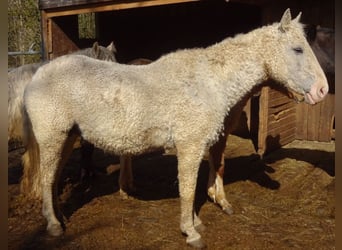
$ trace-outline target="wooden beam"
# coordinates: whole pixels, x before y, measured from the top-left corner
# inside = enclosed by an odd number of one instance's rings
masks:
[[[272,0],[224,0],[227,2],[233,2],[246,4],[257,5],[263,5],[269,2],[270,1]]]
[[[259,155],[263,155],[265,153],[266,149],[266,142],[268,123],[268,111],[269,97],[270,87],[267,86],[262,88],[260,97],[259,106],[259,121],[258,142],[258,153]]]
[[[52,46],[51,21],[49,18],[47,18],[45,11],[41,11],[41,24],[42,30],[43,48],[43,56],[44,60],[50,59],[49,58],[49,52],[50,54],[52,50]]]
[[[89,4],[95,3],[114,2],[127,2],[130,0],[39,0],[39,7],[42,11],[43,10],[49,9],[56,8],[71,6],[75,6]]]
[[[89,4],[76,6],[48,9],[44,10],[47,18],[50,18],[60,16],[74,15],[87,13],[98,12],[102,12],[118,10],[134,8],[147,7],[162,5],[175,4],[179,3],[192,2],[197,2],[202,0],[145,0],[141,1],[130,2],[120,3],[111,3]]]

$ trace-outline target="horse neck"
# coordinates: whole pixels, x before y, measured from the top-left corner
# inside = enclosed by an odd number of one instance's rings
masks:
[[[251,34],[249,33],[244,35],[239,35],[236,37],[227,39],[209,48],[211,51],[209,61],[222,86],[222,93],[225,95],[224,98],[229,101],[228,105],[228,109],[238,101],[242,100],[244,97],[249,95],[258,85],[267,80],[267,76],[261,51],[259,45],[261,42],[254,38],[258,34]]]

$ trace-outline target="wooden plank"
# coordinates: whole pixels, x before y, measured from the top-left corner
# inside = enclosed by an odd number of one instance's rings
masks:
[[[276,119],[270,118],[268,122],[268,131],[271,132],[272,130],[279,129],[283,129],[287,127],[296,127],[296,114],[294,113],[289,115],[288,115],[281,117],[283,118]]]
[[[258,154],[262,155],[265,153],[266,149],[266,143],[268,120],[268,112],[269,92],[270,88],[267,86],[262,88],[260,96],[259,107],[259,121],[258,142]]]
[[[290,96],[283,91],[287,91],[286,90],[278,86],[279,87],[272,86],[274,87],[270,89],[269,97],[270,101],[270,105],[274,105],[271,103],[277,103],[282,102],[279,100],[283,100],[285,102],[291,102],[289,101],[295,102],[289,97]]]
[[[48,9],[44,9],[48,17],[64,16],[82,14],[87,13],[91,13],[111,11],[127,9],[133,8],[148,7],[156,6],[161,5],[175,4],[180,3],[193,2],[202,1],[200,0],[143,0],[145,1],[122,2],[117,2],[101,4],[98,3],[94,4],[81,5],[75,6],[71,6],[60,8]]]
[[[273,88],[270,89],[270,94],[269,92],[270,99],[277,98],[285,96],[288,96],[279,90],[274,88],[274,85]]]
[[[295,113],[296,108],[295,107],[294,103],[290,102],[289,102],[287,103],[286,103],[279,105],[269,107],[269,115],[273,115],[276,116],[282,113],[289,111],[293,111]]]
[[[286,116],[288,117],[284,117],[280,122],[267,122],[269,123],[268,130],[268,134],[275,132],[273,131],[278,131],[287,130],[287,129],[295,127],[294,116]]]
[[[309,106],[308,108],[308,112],[307,121],[308,119],[307,127],[308,131],[307,136],[307,140],[314,141],[318,141],[318,137],[320,124],[319,125],[320,120],[321,110],[321,105],[319,102],[318,104]]]
[[[51,34],[51,27],[49,24],[49,18],[47,18],[46,14],[43,10],[41,13],[41,23],[42,33],[42,37],[43,43],[42,41],[43,47],[43,59],[45,60],[49,59],[48,56],[50,49],[52,49]]]
[[[313,106],[306,104],[302,104],[298,105],[297,112],[297,139],[307,140],[322,141],[330,141],[332,137],[331,132],[333,116],[335,111],[334,106],[334,95],[328,94],[327,98],[323,101]]]
[[[328,94],[328,95],[320,104],[320,108],[319,127],[318,140],[322,142],[330,142],[333,137],[332,131],[334,114],[335,114],[335,95],[333,94]]]
[[[124,4],[135,3],[137,6],[140,3],[145,4],[143,3],[147,1],[142,0],[138,1],[120,0],[122,1],[116,0],[117,1],[109,0],[65,0],[61,1],[55,0],[39,0],[39,8],[42,9],[47,9],[58,8],[84,5],[89,4],[114,4],[112,3],[120,4]],[[233,2],[256,5],[261,5],[267,2],[269,0],[231,0],[229,1]],[[165,0],[154,0],[154,2],[159,2],[162,4],[169,4],[167,3],[171,1]],[[186,2],[188,2],[188,0],[180,0],[179,3]]]
[[[39,8],[42,9],[47,9],[64,7],[71,6],[75,6],[93,3],[98,3],[113,2],[113,0],[65,0],[61,1],[55,0],[39,0]]]
[[[49,18],[46,19],[47,25],[47,35],[46,33],[47,41],[47,52],[49,56],[53,51],[53,44],[52,40],[53,42],[52,35],[52,20]],[[51,58],[48,56],[49,59],[53,59]]]
[[[259,114],[260,106],[260,96],[261,92],[258,93],[260,94],[256,96],[252,96],[250,100],[251,104],[250,105],[250,128],[249,126],[250,136],[252,141],[255,148],[256,149],[258,149],[258,144],[260,129],[259,130],[260,122],[260,118]]]
[[[277,106],[289,103],[292,103],[294,106],[295,102],[293,100],[288,98],[289,97],[283,96],[285,97],[274,98],[276,99],[271,99],[270,98],[269,107]]]
[[[297,105],[296,106],[296,124],[297,130],[296,135],[296,139],[302,140],[306,140],[307,138],[307,127],[308,122],[307,118],[308,112],[308,107],[309,105],[305,103],[301,103]]]
[[[287,131],[287,133],[282,134],[280,138],[280,145],[283,146],[295,140],[295,128],[291,129],[293,130]]]

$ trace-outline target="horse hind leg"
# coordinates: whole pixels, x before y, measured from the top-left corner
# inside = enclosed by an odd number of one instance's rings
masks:
[[[226,196],[223,185],[224,165],[224,152],[228,135],[227,133],[220,137],[219,141],[215,144],[209,149],[209,167],[210,165],[208,184],[208,196],[212,199],[214,203],[216,203],[221,207],[223,211],[229,215],[233,213],[232,205],[227,201]]]
[[[60,210],[59,211],[57,200],[58,195],[57,190],[58,177],[59,177],[62,167],[66,162],[70,155],[73,149],[73,146],[77,138],[78,134],[71,134],[67,137],[59,136],[53,136],[54,143],[48,143],[40,142],[41,169],[42,195],[43,203],[42,212],[47,221],[47,230],[50,235],[55,236],[60,236],[63,232],[63,228],[61,223],[63,222]],[[54,209],[55,208],[58,215],[59,219],[57,219]]]

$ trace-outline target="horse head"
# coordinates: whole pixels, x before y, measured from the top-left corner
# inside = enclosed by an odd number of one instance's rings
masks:
[[[299,21],[301,14],[300,12],[296,18],[292,19],[290,9],[287,9],[284,13],[280,22],[273,25],[270,33],[267,39],[274,46],[265,47],[265,67],[269,77],[283,84],[291,91],[293,91],[302,96],[307,103],[312,104],[322,101],[327,94],[329,89],[327,79],[311,47],[306,38],[303,26]],[[265,41],[264,45],[268,43]]]
[[[94,42],[94,43],[91,49],[91,57],[102,60],[116,62],[116,60],[115,55],[117,51],[113,42],[112,42],[106,47],[101,46],[97,43],[99,42]]]

